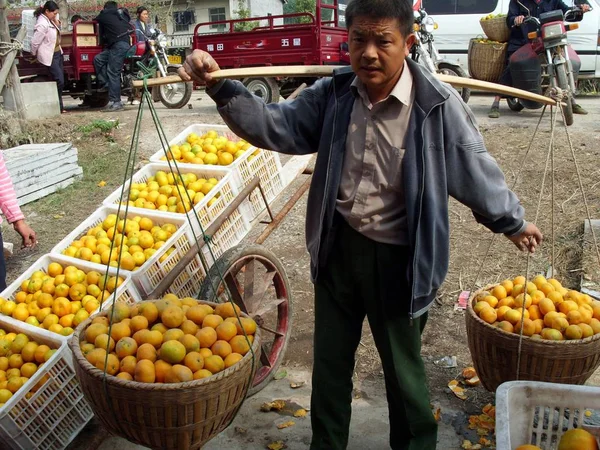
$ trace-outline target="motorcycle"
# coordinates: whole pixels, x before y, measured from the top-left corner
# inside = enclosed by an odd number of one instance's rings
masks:
[[[422,7],[414,11],[414,26],[415,42],[412,46],[410,56],[414,61],[419,63],[432,73],[439,73],[454,76],[468,78],[467,73],[458,65],[451,62],[440,56],[434,44],[433,30],[437,29],[437,25],[432,17],[428,15],[424,8]],[[467,103],[470,97],[470,89],[466,88],[458,88],[457,90],[465,103]]]
[[[566,125],[571,125],[573,121],[573,109],[572,98],[576,90],[575,80],[581,65],[580,59],[567,41],[567,32],[578,28],[577,22],[583,20],[583,10],[576,6],[567,11],[564,15],[561,9],[540,14],[539,19],[531,16],[528,8],[518,2],[527,13],[522,25],[533,24],[536,29],[528,34],[529,44],[522,47],[510,56],[509,67],[514,87],[538,94],[562,94],[563,109]],[[509,97],[507,102],[510,109],[517,112],[525,109],[540,109],[543,105],[537,102]]]
[[[141,40],[135,44],[126,61],[122,72],[123,90],[124,95],[133,96],[132,82],[143,77],[145,72],[138,66],[142,65],[146,67],[156,66],[157,76],[164,77],[176,74],[180,65],[176,64],[171,64],[168,60],[167,52],[168,42],[167,37],[158,29],[152,29],[148,40],[145,41]],[[191,97],[193,89],[193,83],[182,83],[169,84],[154,88],[152,92],[154,101],[160,100],[165,107],[172,109],[179,109],[186,105],[189,101]]]

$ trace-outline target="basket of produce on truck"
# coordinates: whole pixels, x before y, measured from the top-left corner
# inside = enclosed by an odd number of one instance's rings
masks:
[[[324,4],[321,0],[317,0],[315,15],[308,13],[299,13],[253,18],[200,23],[194,28],[193,48],[210,52],[222,69],[246,67],[301,65],[349,65],[347,37],[343,12],[344,5],[338,5],[338,0],[333,0],[333,4]],[[281,96],[286,97],[304,82],[309,84],[314,80],[291,77],[251,77],[241,80],[252,93],[261,97],[268,103],[277,102]],[[225,29],[221,33],[209,33],[210,27],[219,26]]]

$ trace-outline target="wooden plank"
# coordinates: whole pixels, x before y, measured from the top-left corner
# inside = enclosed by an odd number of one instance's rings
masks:
[[[37,178],[27,185],[23,184],[15,188],[18,199],[36,191],[52,185],[56,183],[78,175],[81,175],[83,172],[81,167],[75,165],[71,165],[60,173],[53,174],[50,176],[42,176]]]
[[[81,179],[83,175],[79,175],[68,179],[47,187],[38,191],[28,194],[28,195],[18,199],[20,207],[21,206],[39,199],[65,188],[72,184],[77,180]]]
[[[64,166],[78,163],[77,155],[69,155],[66,157],[45,165],[37,165],[37,167],[25,168],[20,168],[17,172],[8,170],[14,185],[26,180],[32,177],[37,177],[46,174],[51,174]]]
[[[256,67],[232,69],[224,69],[210,73],[213,79],[237,79],[252,77],[319,77],[331,76],[334,70],[340,66],[268,66],[264,67]],[[550,98],[514,88],[473,79],[440,74],[434,74],[439,80],[457,87],[464,87],[478,90],[503,94],[518,98],[521,98],[549,105],[555,105],[556,101]],[[154,86],[177,83],[182,81],[178,74],[165,77],[149,79],[147,83],[148,86]],[[143,87],[143,81],[133,81],[133,87]]]

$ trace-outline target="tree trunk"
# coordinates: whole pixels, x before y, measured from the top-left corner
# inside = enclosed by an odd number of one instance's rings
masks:
[[[57,2],[59,6],[59,17],[61,24],[61,30],[64,30],[63,31],[68,29],[69,21],[69,9],[68,5],[67,0],[57,0]]]

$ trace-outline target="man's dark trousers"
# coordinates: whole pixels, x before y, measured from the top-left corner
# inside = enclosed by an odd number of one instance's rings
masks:
[[[101,87],[108,87],[109,97],[110,102],[121,102],[121,73],[126,55],[131,46],[126,41],[117,41],[110,47],[99,54],[94,59],[94,65],[98,81]]]
[[[410,259],[408,248],[376,242],[355,231],[338,214],[335,243],[326,266],[321,268],[315,287],[315,315],[314,362],[312,383],[311,416],[313,436],[310,449],[345,449],[348,443],[355,359],[355,353],[361,337],[363,321],[367,317],[383,365],[389,410],[391,448],[395,450],[435,450],[437,438],[437,424],[431,411],[424,367],[421,357],[421,335],[427,319],[427,313],[410,321],[408,316],[411,289],[407,278],[407,265]]]

